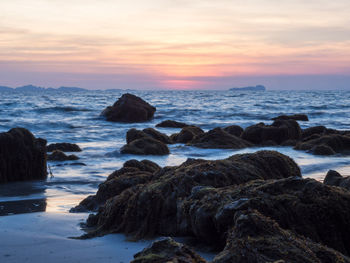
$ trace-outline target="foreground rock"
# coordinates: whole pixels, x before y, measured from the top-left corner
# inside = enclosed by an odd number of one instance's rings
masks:
[[[77,160],[80,158],[75,155],[67,155],[63,152],[59,150],[54,150],[52,153],[47,156],[47,160],[52,161],[62,161]]]
[[[258,179],[286,178],[292,176],[301,176],[299,167],[289,157],[273,151],[261,151],[253,154],[235,155],[227,159],[215,161],[197,160],[190,159],[181,165],[174,167],[166,167],[154,173],[151,181],[145,184],[132,187],[109,199],[100,209],[98,214],[90,216],[88,222],[90,226],[94,226],[98,229],[91,235],[98,235],[113,232],[122,232],[140,237],[149,237],[159,235],[196,235],[196,231],[191,226],[191,216],[183,210],[185,200],[199,191],[208,187],[221,187],[240,184]],[[198,222],[198,227],[206,228],[204,223]],[[213,241],[207,238],[208,243]]]
[[[308,116],[304,114],[296,114],[292,115],[281,115],[277,117],[271,119],[274,120],[294,120],[299,121],[297,120],[302,121],[309,121]]]
[[[166,238],[159,241],[154,242],[150,247],[146,248],[142,251],[134,255],[134,259],[131,263],[179,263],[205,263],[206,261],[198,255],[195,252],[185,245],[176,242],[170,238]]]
[[[157,164],[147,160],[138,161],[136,160],[130,160],[125,162],[122,168],[116,171],[109,175],[107,179],[104,183],[100,184],[98,190],[96,194],[88,197],[81,202],[77,207],[71,209],[71,212],[78,212],[95,211],[109,199],[120,194],[125,190],[131,187],[149,182],[153,178],[153,174],[161,169]]]
[[[239,212],[235,215],[234,226],[229,232],[225,248],[221,253],[214,258],[213,263],[218,263],[241,262],[251,263],[262,262],[260,263],[271,262],[316,263],[327,262],[350,262],[349,258],[334,250],[305,238],[290,231],[282,229],[276,221],[264,216],[256,210]]]
[[[58,150],[64,152],[80,152],[82,151],[80,147],[76,144],[68,143],[55,143],[47,146],[47,150],[48,152],[52,152],[56,150]]]
[[[180,122],[170,120],[166,120],[156,125],[156,127],[160,127],[173,128],[183,128],[189,126],[188,124]]]
[[[276,120],[270,125],[265,125],[264,123],[260,123],[252,126],[247,127],[242,134],[242,138],[254,144],[259,145],[279,145],[283,143],[290,142],[290,144],[295,144],[297,140],[301,139],[301,134],[302,132],[298,123],[294,120]]]
[[[197,136],[203,134],[204,134],[204,132],[201,128],[194,126],[186,126],[188,127],[184,127],[179,133],[177,133],[170,136],[171,140],[177,143],[187,143],[189,142]]]
[[[125,122],[129,123],[136,122],[143,122],[148,121],[153,118],[156,108],[152,106],[146,102],[142,99],[132,94],[126,93],[113,104],[113,106],[109,106],[100,114],[105,116],[108,121],[119,122]]]
[[[304,140],[296,145],[295,149],[300,150],[308,151],[311,153],[321,155],[332,155],[336,153],[349,154],[350,152],[350,136],[338,134],[331,134],[327,135],[317,135],[314,137],[308,137],[308,140]]]
[[[4,133],[0,133],[0,183],[4,183],[16,181],[34,180],[39,179],[44,179],[47,177],[46,154],[46,140],[34,137],[32,133],[26,129],[22,128],[16,128]]]
[[[333,170],[329,170],[324,180],[324,184],[329,185],[342,187],[346,189],[350,190],[350,176],[344,177],[337,172]]]
[[[189,145],[201,148],[212,148],[233,149],[240,149],[252,146],[253,145],[249,142],[239,137],[237,137],[225,131],[220,128],[216,128],[214,129],[209,131],[203,134],[201,134],[192,139],[189,143]]]

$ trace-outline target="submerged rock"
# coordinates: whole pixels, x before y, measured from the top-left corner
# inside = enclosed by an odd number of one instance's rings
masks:
[[[160,127],[173,128],[183,128],[189,126],[188,124],[180,122],[169,120],[164,120],[166,121],[162,121],[162,122],[157,124],[156,127]]]
[[[148,137],[144,137],[134,140],[127,144],[122,147],[120,151],[122,154],[126,154],[147,155],[166,155],[170,153],[169,149],[166,144],[162,142],[147,136]]]
[[[241,137],[246,140],[252,143],[259,145],[266,145],[281,144],[286,141],[299,140],[301,137],[301,130],[299,124],[294,120],[275,120],[272,125],[265,125],[264,123],[260,123],[252,126],[247,127],[242,134]]]
[[[15,128],[8,131],[9,132],[0,133],[0,183],[4,183],[16,181],[20,181],[40,179],[44,179],[47,177],[46,154],[46,140],[39,138],[35,138],[31,132],[23,128]]]
[[[59,150],[54,150],[52,153],[47,156],[47,160],[52,161],[64,161],[73,160],[77,160],[80,158],[75,155],[67,155],[63,152]]]
[[[338,173],[339,172],[333,170],[329,170],[324,180],[324,184],[329,185],[342,187],[346,189],[350,190],[350,176],[344,177]]]
[[[181,129],[180,133],[177,133],[170,136],[170,137],[174,142],[179,143],[187,143],[191,141],[194,138],[199,135],[204,134],[204,132],[201,128],[194,126],[188,126]]]
[[[165,238],[158,241],[153,242],[149,247],[138,253],[134,255],[134,260],[130,263],[166,263],[164,262],[171,263],[206,263],[206,261],[191,249],[185,245],[176,242],[170,238]]]
[[[126,93],[113,104],[113,106],[109,106],[100,114],[106,117],[107,121],[132,123],[133,122],[143,122],[148,121],[153,118],[156,108],[152,106],[146,102],[142,99],[132,94]]]
[[[296,114],[292,115],[281,115],[277,117],[271,119],[274,120],[294,120],[299,121],[297,120],[302,121],[309,121],[308,116],[304,114]]]
[[[189,142],[189,145],[202,148],[213,148],[234,149],[240,149],[248,147],[253,145],[251,143],[233,135],[232,135],[225,131],[220,128],[216,128],[214,129],[209,131],[203,134],[197,135],[194,139]]]
[[[55,143],[47,146],[47,150],[48,152],[52,152],[56,150],[58,150],[64,152],[80,152],[82,151],[80,147],[76,144],[68,143]]]

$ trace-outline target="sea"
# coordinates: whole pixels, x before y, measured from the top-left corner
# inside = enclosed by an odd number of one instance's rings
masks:
[[[188,158],[221,159],[240,153],[254,152],[262,149],[275,150],[292,157],[300,167],[304,177],[322,181],[328,170],[333,169],[344,175],[350,175],[350,157],[344,156],[324,157],[294,150],[290,147],[276,147],[252,148],[240,150],[202,149],[180,144],[169,145],[171,154],[164,156],[141,156],[120,154],[120,149],[126,142],[126,133],[130,128],[142,129],[155,126],[159,122],[169,119],[183,122],[201,127],[205,131],[218,127],[225,127],[231,125],[239,125],[243,128],[261,122],[268,124],[272,123],[271,118],[284,114],[292,114],[303,113],[308,115],[309,122],[298,122],[302,128],[323,125],[329,128],[344,130],[350,129],[350,91],[276,91],[254,92],[222,91],[127,91],[142,98],[157,108],[153,120],[143,123],[116,123],[107,121],[99,115],[105,107],[114,103],[125,91],[98,91],[64,92],[45,91],[41,92],[0,92],[0,132],[5,132],[14,127],[23,127],[29,129],[35,136],[46,139],[48,143],[67,142],[79,144],[83,151],[75,154],[81,158],[77,161],[59,162],[48,162],[53,175],[46,180],[4,184],[0,186],[0,215],[9,215],[27,212],[67,212],[87,196],[96,193],[99,184],[103,182],[110,173],[122,167],[124,162],[131,159],[148,159],[157,163],[161,166],[172,166],[181,164]],[[156,128],[160,131],[169,135],[177,132],[181,129]]]

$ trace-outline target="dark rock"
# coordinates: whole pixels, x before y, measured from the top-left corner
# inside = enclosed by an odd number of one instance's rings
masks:
[[[154,173],[161,169],[157,164],[147,160],[138,161],[136,160],[130,160],[125,162],[122,168],[113,172],[113,173],[109,175],[106,181],[99,185],[96,195],[90,196],[86,198],[77,206],[71,209],[70,212],[76,212],[97,211],[98,208],[105,203],[108,199],[118,195],[123,191],[131,187],[135,186],[139,184],[143,184],[151,180]]]
[[[285,262],[301,263],[330,262],[350,262],[349,258],[334,250],[305,238],[290,231],[282,229],[276,222],[258,212],[259,211],[243,211],[236,214],[234,218],[234,226],[229,233],[225,249],[214,258],[213,263],[246,262],[246,263]]]
[[[47,156],[47,160],[52,161],[64,161],[73,160],[77,160],[80,158],[75,155],[67,155],[63,152],[59,150],[54,150],[52,153]]]
[[[101,114],[101,115],[105,116],[108,121],[119,122],[125,122],[129,123],[136,122],[143,122],[148,121],[153,118],[156,108],[152,106],[140,98],[131,94],[127,93],[122,95],[122,97],[117,100],[113,105],[106,108]]]
[[[303,139],[313,135],[316,134],[321,135],[325,133],[326,133],[327,129],[325,126],[313,126],[315,127],[311,127],[303,130],[302,133],[302,137]]]
[[[45,179],[47,176],[46,151],[46,140],[34,137],[32,133],[26,129],[22,128],[14,128],[7,132],[0,133],[0,183],[4,183],[16,181],[34,180]]]
[[[126,138],[127,144],[131,143],[133,141],[141,138],[148,137],[147,134],[140,130],[138,130],[134,128],[127,130]]]
[[[142,137],[144,138],[137,139],[130,142],[130,143],[123,146],[120,151],[123,154],[127,154],[146,155],[166,155],[170,153],[168,148],[167,145],[162,142],[157,140],[150,137]]]
[[[239,137],[237,137],[226,132],[220,128],[216,128],[214,129],[209,131],[203,134],[197,135],[194,139],[190,141],[189,145],[202,148],[213,148],[234,149],[240,149],[248,147],[253,145],[249,142],[244,140]]]
[[[185,123],[184,123],[170,120],[166,120],[156,125],[156,127],[160,127],[175,128],[183,128],[188,126],[190,126]]]
[[[197,254],[191,249],[185,245],[176,242],[170,238],[165,238],[158,241],[153,242],[149,247],[138,253],[134,255],[134,259],[131,263],[190,263],[206,263],[206,261]]]
[[[170,137],[172,140],[173,141],[177,143],[187,143],[191,141],[195,136],[199,135],[204,134],[204,132],[201,128],[194,126],[188,126],[181,129],[180,133],[179,133],[171,135]]]
[[[82,151],[80,147],[76,144],[68,143],[55,143],[47,146],[47,150],[48,152],[52,152],[56,150],[58,150],[64,152],[80,152]]]
[[[277,117],[271,119],[274,120],[294,120],[299,121],[297,120],[302,121],[309,121],[308,116],[304,114],[296,114],[292,115],[281,115]]]
[[[326,154],[339,153],[347,154],[350,150],[350,137],[345,135],[335,134],[332,134],[328,135],[324,135],[320,137],[313,139],[305,141],[299,142],[295,147],[295,149],[300,150],[309,151],[313,153],[317,152],[318,153]]]
[[[342,187],[346,189],[350,190],[350,178],[349,176],[345,177],[341,176],[339,173],[333,170],[329,170],[324,180],[324,184],[329,185]]]
[[[228,133],[237,137],[240,137],[244,130],[243,129],[243,128],[237,125],[230,125],[232,126],[225,127],[223,130]]]
[[[198,232],[190,227],[190,217],[183,213],[181,208],[185,199],[204,188],[213,187],[221,187],[240,184],[257,179],[284,178],[292,176],[301,177],[300,170],[293,160],[286,156],[274,151],[262,151],[252,154],[235,155],[224,160],[212,161],[190,159],[178,167],[166,167],[153,174],[152,180],[145,184],[132,187],[111,198],[100,208],[99,213],[88,222],[96,222],[97,231],[90,235],[106,234],[112,232],[122,232],[140,237],[150,237],[158,235],[191,235]]]
[[[260,123],[252,126],[247,127],[242,134],[241,137],[246,140],[252,143],[260,145],[266,145],[270,141],[279,144],[289,140],[299,140],[301,137],[301,130],[299,124],[294,120],[275,120],[272,125],[265,125],[264,123]]]
[[[137,139],[148,137],[155,139],[162,142],[166,144],[170,144],[173,142],[172,141],[169,136],[156,130],[152,128],[147,128],[141,131],[133,128],[127,131],[126,140],[128,144]]]

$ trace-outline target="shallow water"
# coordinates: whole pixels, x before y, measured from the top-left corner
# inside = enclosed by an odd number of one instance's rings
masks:
[[[252,152],[262,149],[256,148],[238,150],[200,149],[179,144],[170,145],[171,155],[162,157],[146,156],[120,155],[119,149],[125,144],[125,135],[128,129],[133,128],[141,129],[154,126],[161,121],[168,119],[180,121],[200,126],[204,130],[236,124],[245,127],[260,122],[271,123],[271,118],[281,114],[305,113],[310,117],[310,122],[299,122],[303,128],[319,125],[337,129],[350,129],[349,121],[350,117],[350,92],[340,91],[307,92],[283,91],[251,92],[207,91],[132,91],[139,96],[158,108],[153,120],[147,123],[125,124],[107,122],[98,115],[107,106],[112,104],[121,96],[123,92],[90,91],[92,92],[66,93],[51,92],[35,93],[0,93],[0,133],[14,127],[24,127],[33,132],[35,136],[47,139],[48,143],[63,142],[77,143],[84,151],[76,154],[81,158],[78,162],[86,165],[70,165],[77,162],[48,162],[55,177],[40,181],[0,185],[0,216],[13,213],[46,211],[51,212],[68,210],[79,203],[85,196],[95,193],[99,184],[113,171],[121,167],[124,162],[132,158],[140,160],[147,158],[162,166],[180,164],[188,158],[221,159],[237,153]],[[339,156],[333,157],[317,157],[304,152],[294,150],[289,147],[270,147],[265,149],[277,150],[291,157],[300,165],[304,177],[310,177],[322,180],[329,169],[336,169],[344,174],[350,174],[350,157]],[[167,134],[176,133],[180,129],[158,128]]]

